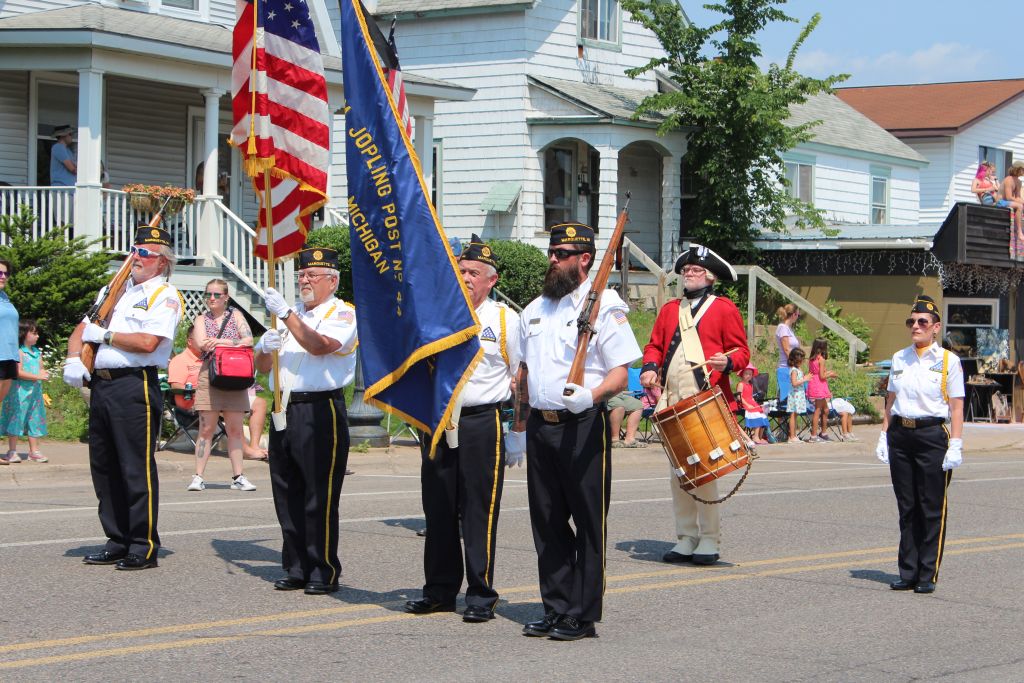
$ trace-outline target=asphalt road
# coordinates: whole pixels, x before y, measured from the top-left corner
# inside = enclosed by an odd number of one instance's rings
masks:
[[[191,466],[187,455],[161,453],[160,568],[136,573],[83,565],[80,558],[103,544],[82,446],[49,445],[50,464],[25,463],[0,468],[0,680],[479,680],[483,679],[829,681],[1024,681],[1022,562],[1024,558],[1024,426],[967,426],[964,465],[953,475],[945,556],[937,592],[931,596],[891,592],[886,584],[895,578],[896,510],[886,468],[872,457],[877,427],[857,427],[862,443],[763,447],[747,483],[723,508],[723,561],[711,568],[662,564],[673,534],[665,455],[658,446],[615,453],[609,529],[605,613],[596,638],[567,643],[521,636],[521,624],[541,615],[523,469],[508,471],[500,520],[495,585],[502,594],[496,621],[466,625],[457,614],[410,616],[401,611],[405,599],[420,597],[422,543],[417,454],[409,447],[352,456],[341,502],[342,591],[328,597],[274,591],[270,583],[279,577],[279,538],[265,464],[249,463],[246,474],[260,488],[250,494],[227,489],[227,463],[218,457],[210,469],[216,484],[200,494],[185,492]]]

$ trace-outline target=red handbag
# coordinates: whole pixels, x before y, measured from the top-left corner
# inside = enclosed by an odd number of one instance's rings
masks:
[[[254,353],[251,347],[233,347],[217,346],[209,357],[208,376],[210,385],[219,389],[228,390],[242,390],[247,389],[255,383]],[[222,325],[216,337],[221,337],[228,321],[233,313],[233,309],[229,307]]]

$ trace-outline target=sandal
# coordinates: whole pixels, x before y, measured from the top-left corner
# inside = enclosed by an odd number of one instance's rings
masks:
[[[644,447],[644,444],[634,440],[629,442],[623,441],[621,447],[629,449],[642,448]]]
[[[41,453],[41,452],[37,450],[30,453],[27,459],[34,462],[44,463],[48,462],[48,458]]]

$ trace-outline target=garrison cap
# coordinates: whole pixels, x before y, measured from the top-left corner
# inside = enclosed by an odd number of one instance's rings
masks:
[[[554,225],[550,229],[550,237],[549,246],[577,245],[584,248],[583,250],[595,251],[594,234],[594,230],[590,227],[581,223],[572,222]]]
[[[673,272],[681,273],[684,266],[689,265],[700,266],[713,273],[721,280],[730,281],[735,281],[739,278],[732,266],[711,249],[699,244],[691,243],[690,248],[678,257]]]
[[[299,253],[299,270],[315,267],[318,267],[339,270],[338,252],[333,249],[325,247],[303,248]]]
[[[923,294],[917,296],[910,313],[928,313],[932,314],[936,317],[936,321],[940,319],[939,310],[933,298]]]
[[[142,226],[137,228],[134,245],[155,245],[171,247],[171,238],[169,233],[160,227]]]
[[[460,255],[459,260],[468,260],[481,262],[489,265],[497,270],[498,266],[497,258],[490,246],[483,242],[481,238],[476,234],[472,234],[470,241],[462,250]]]

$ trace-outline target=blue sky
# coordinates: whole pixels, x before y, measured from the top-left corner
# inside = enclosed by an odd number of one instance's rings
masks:
[[[1015,9],[1019,3],[953,2],[949,0],[790,0],[780,9],[800,20],[800,24],[776,24],[765,29],[758,38],[767,61],[782,63],[803,25],[818,11],[823,19],[800,50],[796,64],[797,70],[809,76],[821,77],[846,72],[852,77],[841,85],[872,85],[1001,79],[1024,77],[1024,64],[1008,47],[1011,43],[997,38],[1000,34],[1007,37],[1019,34],[1020,30],[1000,29],[1000,12],[1007,11],[1006,22],[1016,22],[1019,28],[1023,15]],[[703,9],[703,4],[684,0],[682,4],[691,20],[699,26],[709,25],[722,16]]]

